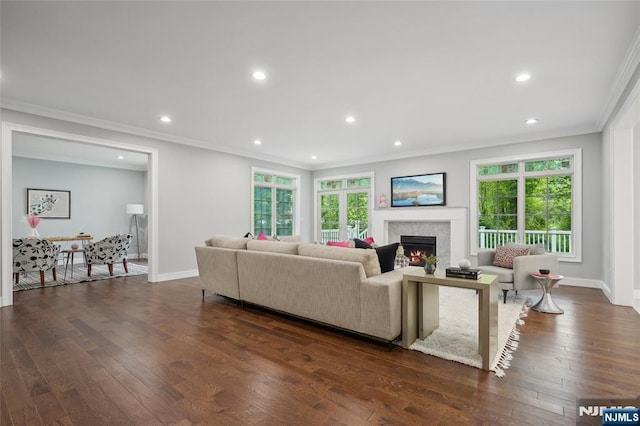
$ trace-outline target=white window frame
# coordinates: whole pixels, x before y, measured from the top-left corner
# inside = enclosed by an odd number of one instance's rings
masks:
[[[293,174],[272,170],[255,167],[251,167],[251,213],[250,218],[251,222],[250,227],[251,231],[255,236],[254,219],[254,215],[255,211],[254,207],[255,185],[256,187],[255,176],[256,173],[263,174],[272,175],[276,177],[281,177],[294,179],[295,183],[294,186],[284,185],[278,185],[274,182],[270,184],[258,185],[262,187],[269,186],[275,191],[276,188],[287,189],[294,189],[294,214],[293,235],[300,235],[301,212],[300,181],[300,175]],[[272,229],[273,233],[277,233],[276,220],[276,204],[275,201],[272,205]],[[274,192],[272,199],[276,200]]]
[[[564,157],[573,157],[573,170],[569,173],[573,175],[572,186],[572,224],[573,252],[565,254],[558,252],[559,260],[565,262],[582,262],[582,149],[577,149],[563,150],[475,160],[470,161],[470,240],[471,255],[477,255],[478,249],[478,181],[485,180],[518,179],[518,229],[519,233],[524,227],[525,208],[524,189],[524,179],[533,175],[540,176],[540,172],[524,172],[524,162]],[[509,163],[521,163],[517,173],[505,173],[478,178],[478,167],[482,166]],[[542,175],[567,175],[567,171],[551,171],[542,173]]]
[[[319,242],[320,215],[318,203],[319,194],[323,192],[337,191],[334,189],[330,189],[324,190],[320,188],[321,181],[344,180],[360,178],[369,178],[371,183],[369,187],[370,192],[369,197],[368,215],[369,219],[369,226],[371,229],[373,204],[375,196],[375,175],[373,171],[368,172],[365,172],[343,175],[319,177],[314,178],[314,205],[313,203],[314,211],[314,240]],[[349,189],[346,186],[338,190],[341,191]],[[352,189],[358,189],[357,188],[350,188]]]

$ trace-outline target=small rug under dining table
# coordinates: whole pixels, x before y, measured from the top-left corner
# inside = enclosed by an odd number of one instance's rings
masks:
[[[129,276],[143,275],[148,273],[148,266],[136,264],[129,262],[127,266],[128,268],[128,274],[124,269],[122,263],[115,264],[113,268],[113,276],[110,276],[107,265],[92,265],[91,277],[87,276],[87,268],[82,264],[76,264],[73,268],[73,274],[70,266],[65,276],[65,270],[64,266],[58,266],[57,271],[57,281],[53,280],[51,271],[45,271],[45,283],[44,287],[52,287],[70,284],[75,284]],[[19,281],[17,284],[13,280],[13,290],[18,291],[42,288],[40,280],[40,276],[39,272],[30,272],[25,274],[21,273]]]

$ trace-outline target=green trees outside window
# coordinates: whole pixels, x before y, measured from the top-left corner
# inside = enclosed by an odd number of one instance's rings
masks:
[[[320,220],[318,240],[322,243],[332,240],[341,240],[357,238],[365,238],[369,236],[369,218],[371,207],[371,193],[372,177],[367,175],[328,179],[324,181],[319,181],[317,185],[318,212]]]
[[[556,158],[536,159],[525,161],[511,161],[506,163],[484,164],[476,166],[477,186],[477,210],[478,248],[491,248],[511,242],[534,244],[543,244],[548,252],[573,253],[574,159],[570,155]]]
[[[299,177],[274,174],[264,171],[253,171],[253,231],[256,235],[262,232],[267,235],[294,235],[296,228],[296,196]]]

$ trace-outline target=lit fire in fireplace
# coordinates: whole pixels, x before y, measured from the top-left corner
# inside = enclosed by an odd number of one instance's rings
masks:
[[[426,251],[420,250],[412,250],[409,255],[410,265],[415,266],[421,266],[422,262],[422,257],[426,255]]]

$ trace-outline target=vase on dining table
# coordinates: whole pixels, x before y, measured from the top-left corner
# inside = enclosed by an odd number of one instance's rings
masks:
[[[41,218],[35,215],[28,214],[25,218],[26,222],[27,222],[31,229],[30,233],[27,238],[40,238],[40,235],[37,229],[37,227],[41,220]]]

